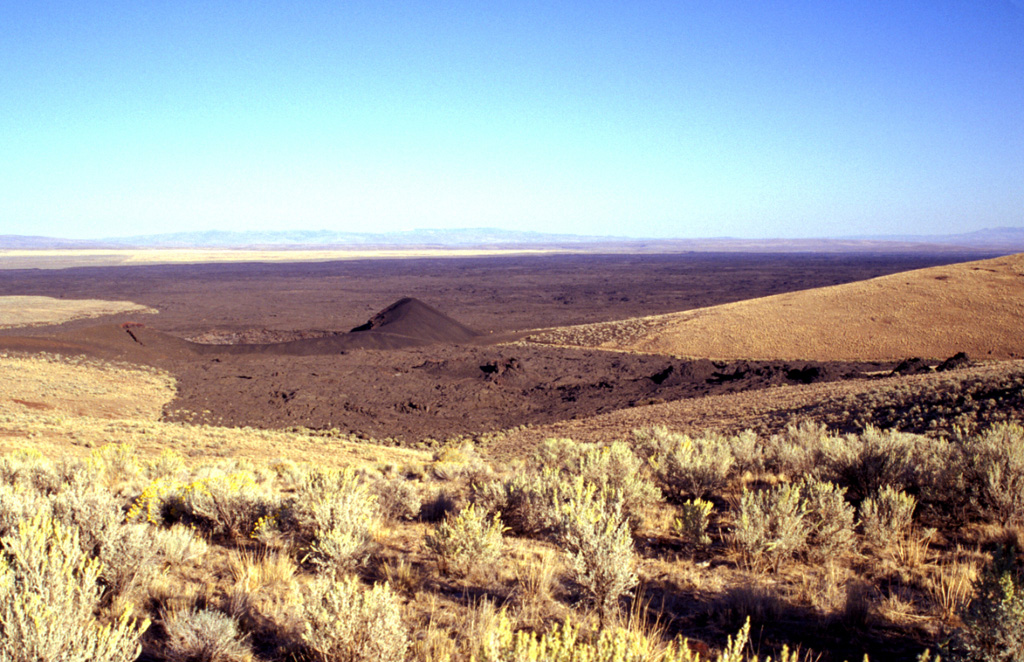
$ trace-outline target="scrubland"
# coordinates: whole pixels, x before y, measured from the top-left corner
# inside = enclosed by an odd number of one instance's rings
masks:
[[[174,382],[160,372],[94,362],[8,356],[0,359],[5,377],[0,406],[0,660],[610,660],[811,660],[898,659],[1011,660],[1024,655],[1021,548],[1024,543],[1024,429],[1011,422],[984,423],[929,436],[868,427],[857,434],[837,434],[812,421],[795,422],[779,433],[681,434],[655,425],[592,444],[552,438],[500,464],[466,440],[427,451],[390,448],[310,431],[264,431],[170,424],[157,420]]]

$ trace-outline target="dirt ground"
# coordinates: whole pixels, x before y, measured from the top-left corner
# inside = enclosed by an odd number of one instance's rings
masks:
[[[680,255],[538,256],[357,261],[339,263],[186,265],[72,269],[48,271],[12,270],[0,273],[0,294],[125,300],[158,309],[157,315],[116,315],[104,319],[0,332],[0,349],[87,355],[152,365],[168,371],[177,380],[178,397],[164,408],[166,419],[275,429],[296,426],[413,442],[576,420],[639,406],[777,387],[865,378],[865,374],[891,371],[893,364],[807,362],[687,361],[668,357],[508,343],[525,330],[679,311],[802,289],[826,286],[980,256],[920,255],[810,255],[684,254]],[[229,344],[193,344],[190,339]]]

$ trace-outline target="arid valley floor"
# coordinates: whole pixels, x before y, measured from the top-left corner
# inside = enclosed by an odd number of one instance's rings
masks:
[[[777,656],[785,644],[808,660],[915,659],[924,649],[955,648],[986,568],[1002,545],[1024,543],[1024,495],[1004,509],[947,468],[974,457],[971,439],[999,429],[1024,451],[1024,434],[1006,426],[1024,418],[1024,255],[896,253],[818,254],[693,253],[668,255],[541,255],[372,259],[329,262],[183,264],[0,270],[0,450],[8,492],[0,492],[0,540],[14,532],[12,500],[31,471],[58,479],[89,471],[118,509],[118,527],[148,527],[151,536],[189,524],[204,554],[149,558],[123,587],[106,580],[99,618],[108,623],[125,611],[154,622],[141,636],[143,660],[191,660],[175,643],[183,615],[207,610],[235,620],[239,651],[213,659],[360,659],[320,656],[303,634],[302,595],[325,568],[315,560],[324,543],[315,518],[286,525],[317,470],[356,468],[359,495],[381,506],[362,554],[343,573],[394,589],[408,641],[401,655],[414,660],[469,660],[503,617],[522,632],[543,633],[568,620],[594,631],[608,619],[653,641],[648,661],[679,635],[694,652],[711,657],[750,618],[749,656]],[[516,475],[581,481],[589,462],[622,452],[632,457],[630,483],[603,487],[646,494],[629,512],[633,582],[604,607],[586,585],[556,524],[536,524],[515,500]],[[805,486],[801,512],[811,512],[808,477],[842,490],[847,533],[827,560],[814,552],[822,529],[807,528],[803,545],[778,558],[741,538],[749,494],[774,494],[789,485]],[[502,552],[463,573],[438,550],[438,530],[473,509],[502,514]],[[232,479],[243,522],[226,522],[189,505],[189,485],[216,494],[212,481]],[[878,539],[871,514],[885,487],[900,490],[916,504],[912,521]],[[691,446],[723,458],[706,485],[665,469]],[[677,521],[701,498],[710,504],[706,540],[692,540]],[[64,488],[52,487],[32,498],[59,500]],[[145,525],[132,519],[143,506],[153,510]],[[939,497],[952,485],[964,498]]]

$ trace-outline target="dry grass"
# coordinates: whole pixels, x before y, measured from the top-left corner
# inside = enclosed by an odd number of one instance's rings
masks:
[[[175,383],[171,376],[155,369],[125,366],[88,359],[67,358],[49,355],[23,356],[0,355],[0,453],[23,448],[29,439],[32,447],[49,457],[86,456],[93,448],[112,443],[125,443],[135,448],[140,457],[157,458],[165,449],[186,453],[186,460],[214,457],[270,462],[281,458],[337,466],[422,466],[431,460],[425,452],[385,447],[307,433],[199,426],[160,421],[164,406],[175,397]]]
[[[897,360],[912,356],[943,359],[961,350],[975,357],[1007,358],[1024,356],[1024,335],[1019,333],[1024,317],[1024,253],[995,259],[923,269],[847,284],[783,294],[678,313],[613,322],[547,330],[531,337],[536,341],[650,353],[728,359],[815,360]]]
[[[0,250],[0,269],[21,269],[30,268],[57,269],[86,266],[109,266],[249,262],[294,262],[381,259],[502,256],[558,253],[567,254],[586,252],[568,249],[429,249],[413,249],[261,250],[239,249],[20,249]]]
[[[111,301],[95,299],[67,300],[41,296],[1,296],[0,301],[0,329],[7,328],[59,324],[73,320],[90,318],[127,312],[142,313],[157,313],[158,311],[150,307],[128,301]]]
[[[1020,535],[1020,529],[976,526],[962,531],[945,528],[937,538],[922,530],[904,540],[862,556],[851,553],[819,566],[800,553],[771,575],[742,568],[738,554],[723,542],[734,528],[742,477],[734,476],[710,497],[716,502],[710,544],[696,555],[670,533],[676,507],[660,503],[649,508],[635,538],[640,584],[624,626],[661,641],[682,633],[712,631],[732,633],[747,615],[776,640],[794,642],[836,624],[871,639],[874,626],[905,634],[957,625],[956,615],[969,602],[978,568],[985,562],[983,548]],[[53,458],[89,453],[89,449],[116,442],[134,447],[141,472],[166,449],[186,451],[185,467],[172,470],[194,474],[224,464],[248,473],[282,497],[294,495],[304,463],[316,466],[411,467],[419,470],[391,472],[423,493],[443,491],[465,501],[470,482],[495,478],[477,455],[445,453],[452,470],[428,472],[433,458],[425,453],[302,433],[230,429],[160,422],[161,406],[173,396],[173,380],[161,373],[90,361],[2,356],[0,404],[0,451],[34,448]],[[571,580],[564,550],[547,537],[509,537],[503,562],[485,577],[449,578],[438,573],[423,542],[430,523],[394,518],[376,532],[377,555],[360,571],[364,584],[386,580],[401,597],[402,620],[414,632],[410,660],[467,660],[494,625],[501,608],[523,629],[543,633],[567,618],[587,629],[598,621],[587,609],[582,590]],[[272,543],[210,534],[202,561],[166,562],[165,571],[142,590],[135,609],[153,616],[217,611],[235,618],[259,659],[294,659],[302,628],[302,594],[317,571],[306,561],[307,541],[283,536]],[[574,424],[594,427],[606,442],[619,434],[614,427],[600,428],[599,419]],[[22,404],[12,389],[53,406],[49,411]],[[786,480],[765,470],[754,481],[765,485]],[[97,454],[117,461],[119,446]],[[148,652],[159,655],[161,639]],[[129,501],[142,487],[126,491]]]

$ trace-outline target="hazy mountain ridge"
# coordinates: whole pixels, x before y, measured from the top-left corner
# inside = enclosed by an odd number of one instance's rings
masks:
[[[832,252],[884,250],[919,250],[923,248],[950,249],[960,248],[1009,252],[1024,251],[1024,228],[999,227],[958,234],[938,235],[890,235],[795,239],[745,239],[729,237],[690,239],[642,238],[563,234],[507,230],[498,228],[424,229],[379,233],[364,233],[329,231],[220,231],[182,232],[82,240],[38,236],[0,235],[0,249],[14,250],[23,249],[245,249],[356,248],[597,248],[604,246],[630,247],[647,252],[656,250],[677,251],[792,251],[796,252],[817,251]]]

